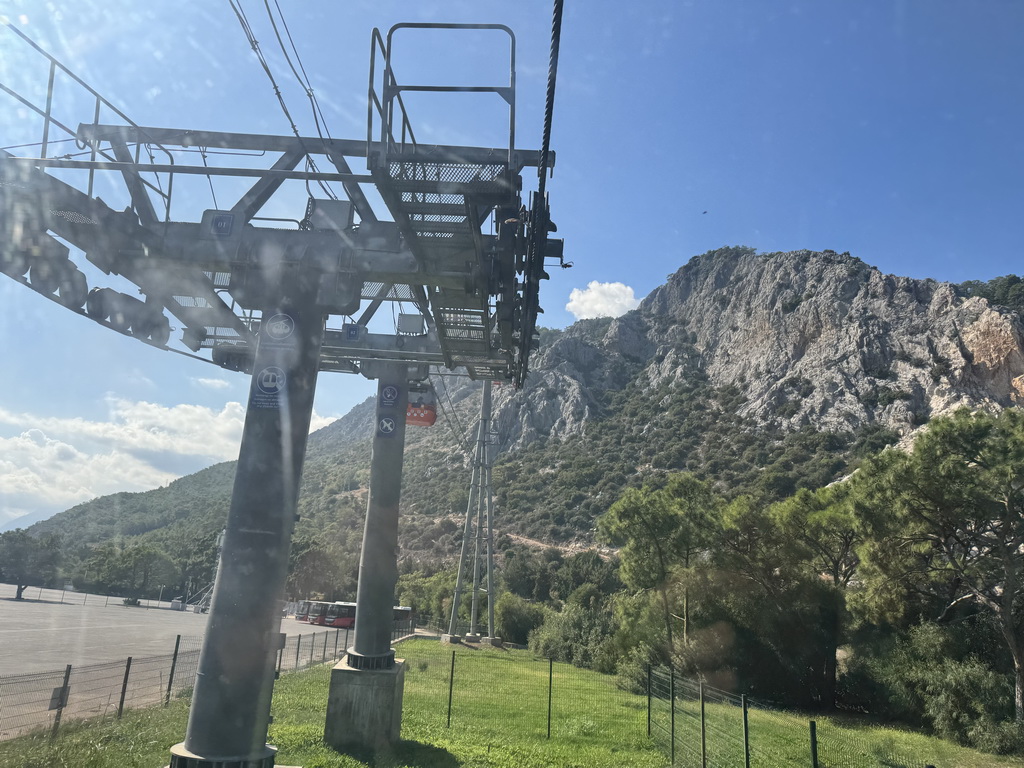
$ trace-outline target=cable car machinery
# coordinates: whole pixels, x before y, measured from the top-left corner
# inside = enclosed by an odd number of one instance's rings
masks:
[[[180,325],[182,346],[225,368],[250,372],[262,320],[259,310],[282,277],[299,271],[317,279],[317,303],[327,315],[358,318],[326,331],[319,364],[320,371],[360,372],[374,379],[375,360],[464,370],[472,378],[525,382],[530,349],[536,342],[537,294],[547,258],[562,261],[562,241],[551,238],[546,193],[534,193],[527,210],[520,200],[523,168],[537,167],[541,186],[554,160],[553,153],[515,148],[515,39],[510,29],[499,25],[398,24],[384,38],[374,29],[371,47],[367,140],[241,134],[139,126],[7,21],[4,28],[42,58],[49,71],[45,104],[39,105],[2,82],[0,89],[43,122],[37,157],[0,150],[0,271],[43,295],[118,332],[170,350],[170,314]],[[508,84],[470,87],[399,84],[392,68],[394,37],[399,30],[438,29],[501,29],[510,38],[510,72]],[[509,105],[508,147],[494,148],[425,145],[417,142],[401,94],[408,92],[467,92],[496,94]],[[254,184],[231,206],[203,212],[201,222],[177,221],[171,217],[175,177],[187,175],[253,177]],[[254,226],[261,209],[288,179],[342,183],[349,200],[310,199],[299,231]],[[412,303],[425,318],[425,334],[372,334],[366,327],[384,301]],[[54,116],[54,83],[67,78],[90,95],[97,120],[72,129]],[[52,235],[74,245],[104,274],[122,276],[138,286],[138,298],[104,286],[89,286],[66,246]],[[122,177],[132,204],[123,211],[114,210],[93,193],[97,172],[114,171]],[[206,151],[264,153],[277,159],[270,168],[209,166]],[[57,135],[74,138],[89,159],[50,155]],[[394,221],[381,221],[363,193],[363,185],[374,185]],[[334,171],[296,170],[310,156],[326,157]],[[203,166],[178,162],[183,150],[204,150]],[[367,174],[353,173],[352,158],[366,161]],[[99,124],[101,111],[117,116],[117,124]],[[382,59],[380,93],[374,79]],[[63,180],[77,171],[76,184]]]

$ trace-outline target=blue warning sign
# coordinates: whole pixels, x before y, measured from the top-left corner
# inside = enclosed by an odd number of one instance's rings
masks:
[[[379,406],[382,407],[392,408],[396,406],[399,398],[399,387],[392,385],[385,385],[381,390]]]
[[[397,422],[395,418],[391,417],[383,417],[378,420],[378,434],[382,437],[391,437],[397,432]]]

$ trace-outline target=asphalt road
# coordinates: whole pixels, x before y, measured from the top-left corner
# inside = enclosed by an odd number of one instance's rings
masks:
[[[126,607],[119,599],[50,590],[26,589],[24,600],[14,601],[15,589],[14,585],[0,584],[0,676],[61,670],[69,663],[76,666],[124,660],[129,656],[138,658],[172,654],[176,635],[199,638],[205,631],[207,615],[171,610],[167,601],[149,603],[150,607]],[[324,631],[323,627],[312,626],[285,616],[280,629],[290,636]]]

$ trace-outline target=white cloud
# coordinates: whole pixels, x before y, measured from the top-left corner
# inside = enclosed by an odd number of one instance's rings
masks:
[[[0,408],[0,424],[40,432],[47,438],[62,440],[90,453],[100,450],[111,451],[115,449],[131,453],[156,452],[202,457],[218,461],[236,457],[245,411],[239,403],[229,402],[219,411],[192,405],[163,406],[141,401],[132,401],[110,396],[107,400],[109,417],[104,421],[91,421],[79,418],[42,417],[25,413],[16,413]]]
[[[570,294],[570,298],[565,308],[578,319],[605,317],[617,317],[637,307],[641,301],[635,298],[633,288],[620,282],[602,283],[592,280],[585,290],[573,289]]]
[[[0,530],[9,521],[28,515],[36,520],[95,497],[122,491],[142,491],[162,486],[184,474],[217,462],[237,459],[246,409],[238,402],[228,402],[219,410],[185,404],[170,407],[147,402],[108,397],[108,417],[104,420],[49,417],[0,409],[0,431],[20,431],[12,436],[0,437]],[[323,417],[313,412],[311,431],[327,425],[337,417]]]
[[[200,378],[193,378],[192,381],[197,385],[203,388],[214,390],[223,390],[231,387],[231,382],[222,379]]]
[[[48,438],[41,430],[32,429],[14,437],[0,440],[0,525],[15,518],[39,512],[58,512],[91,498],[119,491],[140,491],[160,486],[174,479],[174,475],[160,470],[129,453],[115,449],[105,452],[88,454],[63,441]]]
[[[314,411],[311,418],[309,433],[311,433],[328,425],[340,418],[339,416],[321,416]]]

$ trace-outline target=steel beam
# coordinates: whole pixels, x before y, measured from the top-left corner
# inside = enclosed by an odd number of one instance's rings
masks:
[[[164,146],[197,147],[249,151],[269,151],[284,152],[297,147],[306,153],[328,155],[332,152],[347,157],[368,157],[366,140],[328,139],[289,136],[114,125],[80,124],[77,134],[84,142],[119,140],[127,142],[157,143]],[[457,158],[459,162],[472,163],[508,162],[509,148],[496,148],[417,144],[415,149],[402,153],[402,160],[419,160],[439,162],[449,158]],[[512,168],[538,167],[542,158],[540,151],[516,149],[512,154]],[[384,151],[384,146],[378,142],[370,142],[370,155]],[[549,168],[554,165],[554,153],[549,154]]]

